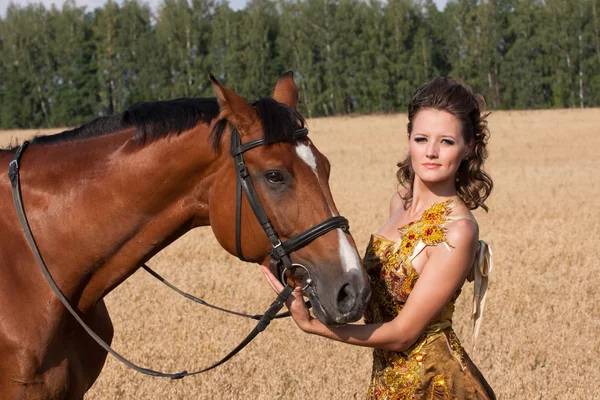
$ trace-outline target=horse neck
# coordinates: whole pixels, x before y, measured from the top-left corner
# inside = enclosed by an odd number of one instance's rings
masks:
[[[60,145],[33,146],[25,153],[22,163],[22,181],[24,202],[33,233],[55,281],[64,283],[61,289],[84,312],[130,275],[144,262],[193,227],[208,224],[207,194],[211,184],[211,172],[220,159],[212,151],[207,140],[209,127],[200,125],[190,131],[144,145],[133,140],[133,129],[88,140]]]

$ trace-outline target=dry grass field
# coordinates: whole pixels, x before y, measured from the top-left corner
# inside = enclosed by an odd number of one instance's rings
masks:
[[[600,397],[600,251],[600,186],[599,165],[600,135],[600,109],[508,112],[494,112],[488,121],[492,132],[487,167],[496,185],[489,201],[490,213],[477,211],[482,237],[491,244],[496,259],[477,353],[472,356],[501,399],[592,399]],[[371,351],[303,334],[290,320],[276,322],[230,362],[209,373],[177,382],[140,375],[109,357],[100,377],[88,394],[87,399],[345,399],[364,398],[370,375]],[[239,343],[254,326],[254,322],[211,311],[176,295],[142,270],[136,273],[107,297],[107,302],[115,327],[114,347],[137,363],[156,369],[171,371],[199,369],[217,360]],[[331,188],[340,212],[350,220],[353,234],[362,253],[370,235],[387,219],[388,201],[395,188],[395,164],[406,152],[405,133],[406,115],[315,119],[308,121],[314,143],[332,162]],[[180,288],[222,306],[255,313],[264,311],[274,296],[256,265],[244,264],[220,249],[209,228],[201,228],[188,233],[148,263]],[[469,307],[473,289],[468,283],[458,303],[454,327],[466,345],[470,341]],[[36,132],[5,132],[0,135],[2,144],[29,136]]]

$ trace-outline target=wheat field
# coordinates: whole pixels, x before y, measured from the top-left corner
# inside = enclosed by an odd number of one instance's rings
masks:
[[[500,399],[600,399],[600,293],[600,179],[598,175],[598,152],[600,148],[600,109],[494,112],[489,119],[491,134],[487,169],[496,184],[488,203],[491,212],[476,211],[481,237],[490,243],[495,259],[478,350],[472,357]],[[176,381],[144,376],[132,371],[109,356],[102,374],[85,399],[349,399],[364,398],[370,377],[371,351],[304,334],[290,320],[278,320],[237,356],[211,373]],[[114,348],[135,362],[151,368],[174,372],[182,369],[195,370],[213,363],[237,345],[254,326],[254,322],[210,310],[180,297],[140,269],[106,298],[115,328]],[[370,236],[387,218],[389,198],[395,189],[395,164],[406,154],[406,115],[384,115],[309,120],[310,137],[332,163],[331,188],[340,213],[349,219],[354,237],[362,254]],[[244,264],[220,249],[209,228],[199,228],[185,235],[150,261],[149,265],[179,287],[217,305],[254,313],[263,312],[275,297],[256,265]],[[470,341],[469,312],[473,286],[467,284],[458,302],[455,317],[455,329],[465,345]],[[13,144],[37,133],[48,134],[59,130],[42,131],[5,131],[0,134],[1,145]]]

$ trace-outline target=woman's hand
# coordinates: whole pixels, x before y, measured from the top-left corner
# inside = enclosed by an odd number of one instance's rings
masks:
[[[288,308],[294,321],[295,321],[299,328],[306,332],[311,333],[311,327],[314,320],[304,302],[302,289],[298,286],[287,300],[286,305]],[[268,283],[277,294],[283,290],[283,285],[271,272],[267,267],[261,265],[261,269]]]
[[[287,300],[286,305],[290,311],[292,317],[301,330],[305,332],[342,342],[362,346],[380,348],[388,350],[401,351],[396,349],[399,341],[399,332],[394,326],[393,321],[383,324],[356,325],[350,324],[339,326],[328,326],[324,324],[317,319],[312,317],[304,302],[301,288],[297,287]],[[276,293],[283,291],[283,285],[270,271],[267,267],[261,265],[261,269],[267,281]]]

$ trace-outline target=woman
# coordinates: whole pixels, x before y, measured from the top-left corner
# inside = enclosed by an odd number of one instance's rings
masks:
[[[484,203],[492,188],[492,181],[482,168],[487,155],[486,144],[489,133],[483,112],[485,105],[483,98],[451,78],[439,77],[419,88],[409,104],[408,119],[409,154],[406,159],[398,164],[398,180],[404,188],[391,197],[389,220],[372,236],[363,262],[370,277],[372,297],[365,313],[365,324],[329,327],[312,317],[304,305],[299,287],[287,303],[297,324],[303,331],[355,345],[375,348],[369,398],[396,399],[494,399],[495,394],[466,353],[452,329],[451,320],[455,302],[466,279],[475,281],[473,340],[477,336],[487,283],[487,274],[491,268],[491,253],[485,243],[478,240],[478,226],[470,210],[480,207],[488,211]],[[282,286],[266,267],[263,271],[274,290],[280,291]]]

